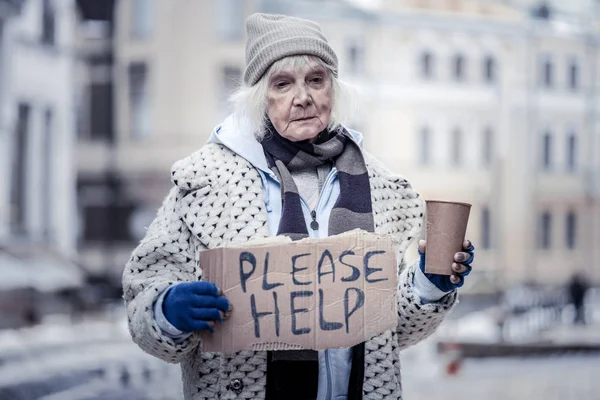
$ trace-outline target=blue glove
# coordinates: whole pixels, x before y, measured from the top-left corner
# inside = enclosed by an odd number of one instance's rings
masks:
[[[214,320],[222,323],[223,316],[230,310],[230,304],[227,298],[220,295],[219,290],[214,283],[202,281],[180,283],[172,287],[167,293],[163,301],[162,309],[166,319],[176,328],[183,332],[189,333],[190,332],[208,330],[213,333]]]
[[[451,282],[450,277],[451,276],[425,273],[425,268],[426,258],[425,253],[421,252],[419,248],[417,249],[420,257],[419,266],[421,270],[429,280],[432,283],[443,292],[449,292],[455,289],[462,287],[464,283],[464,277],[468,276],[472,269],[471,264],[474,259],[474,247],[470,241],[468,241],[469,247],[464,247],[464,252],[470,255],[468,259],[459,263],[453,263],[463,272],[458,272],[454,273],[460,277],[460,281],[456,284]]]

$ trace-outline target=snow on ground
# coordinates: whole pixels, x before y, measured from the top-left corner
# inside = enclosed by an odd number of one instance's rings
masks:
[[[437,354],[436,344],[450,327],[446,326],[426,340],[402,352],[402,377],[404,398],[408,400],[414,399],[441,400],[453,399],[470,400],[595,400],[600,399],[600,380],[597,375],[600,370],[600,355],[573,353],[542,357],[524,357],[473,359],[462,360],[457,375],[449,375],[447,368],[450,362],[455,359],[453,353]],[[600,343],[600,324],[588,326],[575,326],[563,324],[545,332],[546,336],[556,342],[579,343],[585,340],[596,344]],[[483,314],[470,319],[460,332],[469,334],[462,337],[478,339],[474,332],[485,334],[485,327],[489,325]]]
[[[66,260],[58,260],[48,255],[30,257],[32,259],[25,260],[14,257],[0,250],[0,275],[2,278],[0,281],[0,290],[5,290],[21,288],[34,288],[42,292],[50,292],[66,288],[81,287],[83,283],[83,274],[75,265]]]
[[[72,323],[68,318],[59,316],[47,319],[43,324],[30,328],[11,331],[0,331],[0,398],[29,399],[38,398],[45,395],[49,400],[120,399],[148,399],[173,400],[181,398],[181,382],[179,366],[168,364],[143,352],[132,341],[127,330],[125,313],[120,308],[113,312]],[[83,392],[89,397],[82,397]]]
[[[447,375],[441,359],[436,363],[424,363],[404,358],[402,372],[404,398],[408,400],[413,399],[444,400],[450,399],[473,400],[567,400],[571,399],[584,400],[597,400],[600,392],[600,381],[596,378],[600,367],[600,355],[568,355],[552,357],[468,360],[464,361],[457,375]]]
[[[457,319],[447,318],[436,332],[438,339],[449,341],[453,340],[480,343],[494,343],[499,341],[501,337],[512,342],[525,342],[542,338],[540,337],[550,338],[546,332],[559,330],[563,333],[559,336],[562,343],[567,341],[576,342],[580,339],[587,341],[594,340],[600,341],[600,334],[586,339],[585,334],[578,327],[573,328],[572,324],[575,314],[574,307],[569,304],[563,307],[534,307],[527,311],[520,314],[509,315],[501,306],[491,307],[483,310],[469,313]],[[587,320],[589,324],[600,324],[600,289],[594,289],[589,292],[586,302],[586,308]],[[504,327],[498,323],[505,317]]]
[[[108,314],[85,318],[77,322],[73,322],[66,316],[59,315],[46,318],[42,324],[27,328],[12,330],[0,330],[0,358],[9,354],[20,354],[24,352],[34,352],[38,349],[46,347],[64,345],[73,345],[83,342],[126,340],[130,338],[127,328],[125,316],[123,310],[117,310]]]

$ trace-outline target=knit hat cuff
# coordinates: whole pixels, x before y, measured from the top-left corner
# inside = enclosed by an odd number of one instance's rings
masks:
[[[274,42],[263,48],[247,63],[255,68],[247,68],[244,75],[244,82],[253,87],[263,76],[273,63],[284,58],[289,56],[310,55],[320,58],[333,72],[337,78],[337,60],[335,57],[335,53],[328,43],[318,38],[305,36],[301,37],[296,36],[282,39]]]

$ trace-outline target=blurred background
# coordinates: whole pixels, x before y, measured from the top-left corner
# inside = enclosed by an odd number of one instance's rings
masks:
[[[239,84],[244,66],[245,17],[254,12],[284,13],[319,21],[340,59],[340,77],[356,87],[363,107],[347,125],[365,133],[365,146],[393,170],[407,177],[425,198],[472,202],[468,236],[477,246],[476,267],[461,292],[461,302],[433,337],[403,353],[404,399],[600,399],[600,233],[600,0],[583,0],[0,0],[0,361],[0,400],[181,399],[179,369],[146,355],[132,343],[127,332],[120,280],[124,265],[170,188],[170,165],[203,145],[214,127],[231,111],[226,98]]]

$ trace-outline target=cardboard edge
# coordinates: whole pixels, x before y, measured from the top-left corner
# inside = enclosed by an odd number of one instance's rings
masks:
[[[270,351],[291,350],[301,350],[306,349],[300,345],[295,345],[282,342],[269,342],[267,343],[257,343],[250,345],[250,349],[254,351]]]

